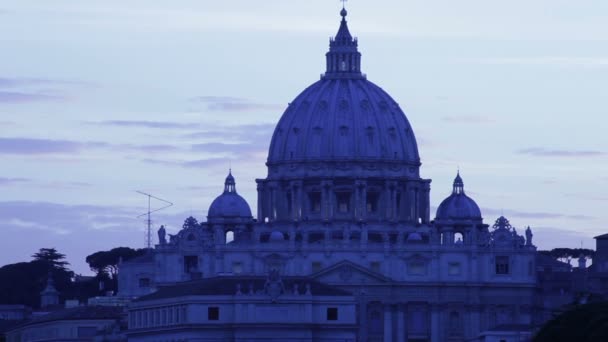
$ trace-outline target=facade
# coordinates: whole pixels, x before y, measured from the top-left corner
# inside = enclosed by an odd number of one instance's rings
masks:
[[[123,309],[119,307],[84,306],[66,309],[60,309],[29,320],[20,325],[14,327],[6,333],[6,342],[55,341],[114,341],[119,341],[119,328],[123,313]]]
[[[168,340],[191,341],[237,341],[241,342],[266,341],[356,341],[357,331],[356,300],[350,293],[301,277],[280,278],[277,272],[270,278],[250,276],[222,277],[209,278],[162,288],[153,294],[139,298],[130,306],[128,341],[151,341]]]
[[[277,271],[283,278],[302,277],[347,292],[357,306],[353,310],[357,341],[470,341],[498,326],[529,326],[535,322],[536,252],[530,228],[521,236],[505,217],[497,218],[492,225],[485,223],[478,205],[466,194],[462,177],[456,175],[451,195],[442,202],[432,220],[430,208],[430,181],[420,176],[421,162],[413,129],[398,104],[382,89],[368,80],[362,72],[358,41],[350,33],[346,22],[347,11],[342,9],[340,27],[326,55],[326,71],[320,80],[307,88],[291,102],[277,125],[270,143],[266,177],[257,180],[257,216],[253,217],[249,204],[237,192],[235,178],[229,173],[222,193],[210,206],[206,222],[199,223],[193,218],[188,218],[179,232],[168,237],[164,226],[158,230],[158,244],[146,257],[120,264],[118,295],[146,299],[134,303],[131,310],[160,305],[183,305],[195,313],[214,301],[206,296],[154,298],[154,291],[177,287],[183,282],[199,282],[217,278],[262,277]],[[259,305],[272,302],[271,296],[259,294],[244,299],[234,293],[218,299],[233,313],[238,305]],[[133,326],[142,337],[155,331],[170,340],[171,329]],[[209,329],[196,329],[187,339],[208,338]],[[281,305],[296,305],[291,295],[283,294],[277,298]],[[245,322],[231,316],[232,328]],[[304,340],[317,341],[312,335],[303,334]],[[308,298],[297,297],[309,306]],[[321,331],[332,328],[321,324]]]

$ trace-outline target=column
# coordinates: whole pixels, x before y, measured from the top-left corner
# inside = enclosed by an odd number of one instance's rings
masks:
[[[258,202],[257,215],[258,221],[263,222],[264,218],[264,187],[262,183],[258,181],[257,185],[258,199],[257,204]]]
[[[397,323],[397,341],[400,342],[407,342],[407,333],[406,328],[407,330],[406,319],[406,315],[405,313],[407,309],[406,304],[399,304],[398,306]]]
[[[367,330],[368,326],[367,321],[368,317],[367,316],[367,303],[364,298],[361,298],[359,302],[359,325],[360,329],[359,334],[360,332],[359,339],[361,341],[366,341],[367,339]]]
[[[386,303],[388,304],[384,304],[384,342],[393,342],[392,332],[393,328],[392,323],[392,311],[391,304]]]
[[[368,238],[368,229],[366,224],[362,224],[360,225],[361,229],[361,247],[363,251],[367,250]]]
[[[442,342],[441,340],[441,336],[440,315],[439,306],[436,304],[432,304],[431,309],[431,342]]]

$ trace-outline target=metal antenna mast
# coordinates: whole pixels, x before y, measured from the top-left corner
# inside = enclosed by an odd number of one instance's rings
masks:
[[[147,193],[140,191],[135,191],[138,193],[148,197],[148,211],[136,217],[140,218],[147,215],[146,224],[147,222],[147,227],[145,240],[147,249],[151,249],[152,245],[152,241],[151,224],[152,224],[151,217],[151,213],[157,212],[170,207],[173,206],[173,203],[163,199],[159,198]],[[164,202],[166,205],[160,208],[155,209],[151,211],[151,199],[155,199],[159,201]]]

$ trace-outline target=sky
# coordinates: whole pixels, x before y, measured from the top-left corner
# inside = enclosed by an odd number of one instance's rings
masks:
[[[203,221],[211,201],[221,193],[228,168],[232,167],[238,190],[256,211],[255,179],[266,177],[265,159],[274,126],[289,102],[323,73],[329,37],[337,33],[341,3],[337,0],[280,1],[276,0],[191,1],[115,0],[77,2],[67,0],[43,1],[20,0],[0,3],[0,233],[0,265],[26,260],[41,247],[54,247],[66,255],[76,273],[90,273],[84,257],[95,252],[119,246],[144,247],[145,221],[137,216],[146,211],[147,199],[135,191],[144,191],[173,202],[175,206],[153,215],[154,227],[165,223],[170,234],[178,231],[187,215]],[[559,247],[595,247],[593,236],[608,232],[608,134],[608,1],[535,0],[489,1],[352,0],[347,3],[349,28],[359,39],[363,71],[394,98],[405,111],[419,142],[423,177],[432,179],[431,203],[434,209],[449,194],[456,171],[459,167],[468,193],[481,207],[485,222],[491,225],[503,213],[520,232],[531,225],[535,243],[541,250]]]

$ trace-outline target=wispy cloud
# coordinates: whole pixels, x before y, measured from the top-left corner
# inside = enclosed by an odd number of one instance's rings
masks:
[[[201,127],[201,124],[197,123],[170,122],[162,121],[142,121],[120,120],[106,120],[108,121],[94,122],[87,122],[87,124],[93,124],[107,126],[125,127],[129,128],[136,127],[144,128],[163,129],[197,129]]]
[[[69,153],[77,153],[82,147],[82,143],[72,141],[64,140],[41,139],[25,138],[0,138],[0,154],[18,154],[35,155],[46,154]]]
[[[608,154],[605,152],[594,150],[556,150],[534,147],[536,148],[529,148],[517,150],[516,153],[526,155],[530,155],[538,157],[595,157],[604,156]]]
[[[593,201],[608,202],[608,196],[606,195],[591,194],[575,193],[567,193],[563,195],[568,198],[582,199],[585,200]]]
[[[450,123],[476,124],[482,124],[493,123],[496,121],[492,118],[484,116],[468,115],[462,115],[460,116],[445,116],[441,118],[442,121]]]
[[[484,64],[499,65],[521,65],[542,66],[565,67],[608,67],[608,58],[602,57],[587,57],[565,56],[540,56],[538,57],[522,57],[500,58],[482,59],[480,62]]]
[[[16,104],[49,101],[62,101],[70,99],[61,89],[67,86],[69,87],[78,86],[91,86],[91,84],[85,82],[62,80],[57,80],[38,78],[14,78],[0,77],[0,104]]]
[[[16,92],[0,91],[0,103],[22,103],[44,101],[58,101],[67,99],[63,96],[53,95],[41,93],[32,93]]]
[[[30,179],[26,178],[12,178],[0,177],[0,186],[7,186],[21,184],[26,183],[31,181]]]
[[[595,217],[586,215],[578,214],[551,213],[549,212],[527,212],[515,210],[501,210],[490,208],[483,208],[482,212],[486,217],[489,215],[498,217],[503,215],[506,217],[514,217],[528,219],[563,219],[586,220],[594,220]]]
[[[68,154],[76,154],[91,149],[104,149],[114,151],[136,151],[148,153],[157,152],[167,152],[180,150],[180,147],[166,144],[136,145],[138,144],[113,144],[105,142],[93,141],[83,142],[79,141],[65,140],[30,138],[20,138],[0,138],[0,154],[11,155],[45,155]]]
[[[201,96],[190,99],[191,101],[200,103],[205,105],[207,111],[224,112],[238,112],[259,111],[263,110],[274,111],[283,109],[286,107],[276,104],[269,104],[256,102],[248,99],[235,97],[219,96]]]

